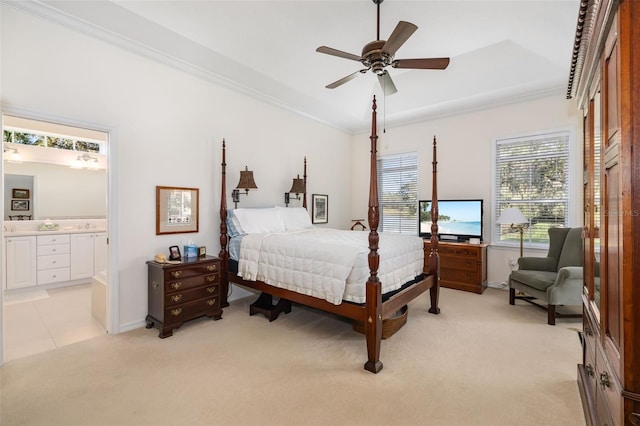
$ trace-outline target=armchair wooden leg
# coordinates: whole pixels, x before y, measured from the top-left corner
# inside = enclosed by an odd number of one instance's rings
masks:
[[[515,305],[515,290],[514,288],[510,288],[509,291],[509,301],[510,305]]]
[[[548,311],[548,324],[551,325],[555,325],[556,313],[556,306],[554,305],[549,304],[547,309]]]

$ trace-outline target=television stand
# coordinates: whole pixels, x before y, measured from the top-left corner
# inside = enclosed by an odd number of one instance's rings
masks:
[[[440,285],[443,287],[473,292],[480,294],[487,288],[487,243],[474,244],[442,241],[438,242],[438,251],[440,259]],[[430,251],[430,240],[424,240],[425,268]]]

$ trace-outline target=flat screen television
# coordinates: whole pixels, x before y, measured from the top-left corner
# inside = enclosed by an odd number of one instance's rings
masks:
[[[466,242],[471,238],[479,238],[482,243],[483,239],[483,199],[461,199],[457,200],[438,200],[438,237],[441,241]],[[419,200],[418,211],[418,222],[419,235],[424,238],[431,238],[431,200]]]

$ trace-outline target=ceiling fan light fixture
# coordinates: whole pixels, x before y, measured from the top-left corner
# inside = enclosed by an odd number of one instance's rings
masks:
[[[390,65],[394,68],[417,69],[444,69],[448,66],[449,58],[433,58],[403,59],[395,60],[395,53],[419,27],[409,22],[399,21],[387,41],[380,39],[380,5],[384,0],[372,0],[377,6],[377,31],[376,36],[377,40],[367,43],[362,50],[361,56],[324,46],[317,48],[317,52],[360,62],[366,68],[358,71],[364,74],[371,69],[381,82],[388,86],[393,86],[393,90],[385,89],[384,85],[382,87],[386,95],[396,93],[395,85],[385,68]],[[357,76],[357,71],[326,86],[327,88],[332,89],[339,87]]]

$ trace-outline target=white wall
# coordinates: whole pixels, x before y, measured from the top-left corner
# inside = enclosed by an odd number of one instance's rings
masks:
[[[438,197],[442,199],[484,198],[484,233],[486,242],[491,242],[491,225],[494,220],[492,208],[492,141],[500,137],[527,134],[549,129],[570,128],[575,132],[573,156],[581,162],[581,119],[574,101],[567,101],[562,92],[558,95],[452,116],[394,128],[387,128],[385,133],[378,129],[379,140],[378,147],[380,155],[417,151],[419,163],[419,198],[431,199],[432,171],[432,145],[434,134],[437,138],[438,182]],[[352,153],[354,160],[352,176],[353,197],[351,201],[353,217],[366,217],[366,208],[368,200],[368,162],[360,162],[355,159],[364,158],[369,149],[368,133],[354,137]],[[488,252],[488,281],[493,284],[505,281],[509,275],[508,258],[519,258],[518,249],[491,246]],[[573,214],[570,219],[571,226],[581,226],[582,165],[575,161],[572,165],[572,176]]]
[[[349,187],[351,155],[349,135],[305,118],[214,85],[204,80],[6,6],[2,6],[1,50],[2,104],[5,111],[26,111],[59,119],[63,122],[88,123],[111,132],[112,156],[108,162],[117,175],[116,202],[119,209],[115,234],[119,245],[120,323],[122,329],[143,325],[147,309],[147,274],[145,262],[157,252],[167,252],[170,245],[181,245],[192,238],[198,245],[206,245],[208,253],[215,254],[219,252],[219,217],[221,142],[224,137],[227,142],[227,189],[229,196],[245,164],[253,171],[259,189],[241,198],[241,206],[283,204],[283,193],[290,188],[292,178],[303,171],[303,157],[308,156],[309,193],[329,194],[329,227],[347,227],[350,223]],[[155,236],[155,189],[156,185],[200,188],[200,233]]]

